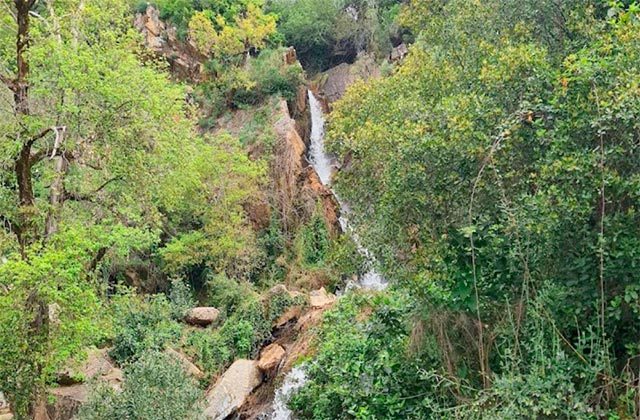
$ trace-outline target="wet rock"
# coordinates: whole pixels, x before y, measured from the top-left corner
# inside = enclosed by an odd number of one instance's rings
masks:
[[[313,168],[310,166],[305,169],[303,174],[304,182],[302,189],[302,196],[309,197],[304,201],[307,208],[306,211],[312,214],[316,207],[318,197],[321,201],[323,216],[328,229],[331,235],[336,235],[340,230],[338,209],[339,207],[334,195],[329,188],[322,184],[319,177]]]
[[[183,354],[173,349],[169,348],[165,352],[170,355],[179,361],[183,366],[186,372],[190,375],[197,379],[201,379],[204,377],[204,373]]]
[[[320,308],[324,308],[332,304],[336,301],[336,296],[332,294],[327,292],[322,286],[319,290],[312,291],[309,296],[310,302],[311,307],[319,309]]]
[[[258,364],[259,369],[266,373],[271,372],[276,369],[279,364],[285,356],[285,350],[280,345],[273,343],[266,347],[261,351],[260,358]]]
[[[219,315],[219,310],[213,307],[197,307],[190,310],[185,317],[185,321],[190,324],[198,326],[207,326],[211,324],[216,321]]]
[[[251,393],[262,381],[262,375],[256,361],[241,359],[235,361],[227,370],[217,382],[206,398],[207,406],[204,413],[206,418],[220,420],[224,419],[230,415],[243,405]]]

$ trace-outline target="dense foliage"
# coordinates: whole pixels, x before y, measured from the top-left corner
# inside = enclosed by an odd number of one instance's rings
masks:
[[[470,6],[464,1],[414,1],[400,15],[418,38],[408,58],[390,77],[354,86],[333,110],[330,126],[331,149],[350,162],[339,174],[337,186],[342,198],[351,203],[360,222],[359,234],[378,257],[386,274],[397,281],[400,290],[413,296],[412,340],[404,348],[436,341],[440,359],[435,370],[455,391],[435,391],[424,397],[403,399],[406,411],[436,409],[461,417],[510,418],[533,415],[582,418],[606,415],[633,418],[638,412],[636,389],[639,323],[637,257],[640,241],[637,207],[640,172],[638,149],[640,97],[637,87],[640,23],[636,4],[575,2],[487,1]],[[325,377],[312,369],[312,399],[304,399],[304,413],[317,419],[335,415],[323,401],[338,397],[330,389],[355,383],[336,374],[318,391]],[[381,353],[394,347],[383,347],[360,363],[370,367]],[[374,397],[357,404],[365,409],[381,410]],[[390,391],[385,396],[390,406],[402,391]],[[335,366],[341,366],[358,360],[354,354]],[[452,393],[455,400],[442,403],[438,398]],[[397,377],[395,368],[380,377]],[[389,416],[377,410],[372,416]]]
[[[303,342],[309,381],[290,402],[300,418],[640,418],[640,341],[640,6],[632,0],[162,0],[137,4],[128,0],[0,0],[0,388],[17,419],[30,418],[47,400],[47,390],[63,383],[62,369],[92,346],[106,348],[113,364],[124,371],[125,381],[118,391],[97,379],[79,416],[88,419],[200,418],[205,389],[237,358],[258,358],[262,347],[287,333],[304,341],[317,332],[314,343]],[[340,63],[357,63],[363,52],[378,78],[356,83],[331,108],[326,142],[341,164],[332,186],[350,207],[349,218],[359,243],[338,231],[330,196],[301,158],[297,136],[309,135],[305,77]],[[369,265],[361,246],[371,251],[392,288],[381,292],[347,291],[317,330],[277,329],[282,313],[307,312],[306,297],[287,290],[343,289]],[[156,7],[173,39],[154,33],[162,46],[154,50],[133,27],[134,14]],[[220,316],[206,328],[186,324],[187,314],[194,306],[215,306]],[[169,71],[184,53],[200,65],[195,78],[179,81]],[[173,355],[178,351],[204,373],[200,382],[190,377]],[[409,55],[391,60],[390,51],[401,43],[409,45]],[[314,309],[301,325],[313,324],[318,311]],[[325,75],[310,85],[323,86]]]

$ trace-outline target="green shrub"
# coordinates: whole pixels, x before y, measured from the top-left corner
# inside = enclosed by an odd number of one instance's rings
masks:
[[[315,359],[307,365],[308,382],[292,399],[290,404],[300,418],[328,419],[353,418],[434,418],[431,403],[439,399],[447,400],[449,392],[436,393],[437,378],[427,373],[439,367],[442,363],[433,351],[414,355],[408,351],[409,327],[410,306],[401,296],[391,295],[366,296],[353,293],[341,299],[336,308],[325,314],[320,332],[317,338],[318,351]]]
[[[172,306],[164,295],[154,295],[144,298],[140,298],[134,295],[129,294],[116,298],[114,303],[115,335],[113,342],[113,348],[110,352],[111,357],[121,364],[137,359],[145,352],[153,350],[162,351],[167,344],[179,339],[181,332],[181,326],[172,319]]]
[[[213,375],[217,374],[236,358],[246,358],[254,356],[261,345],[269,336],[271,332],[271,323],[265,316],[265,309],[257,298],[251,298],[240,306],[234,312],[223,324],[220,328],[214,331],[206,330],[193,330],[189,332],[185,341],[185,352],[193,358],[195,363],[204,369],[206,373]]]
[[[296,239],[297,251],[303,266],[314,267],[319,265],[324,262],[328,252],[330,240],[328,231],[324,219],[318,215],[314,215],[312,219],[306,224],[302,226]]]
[[[303,84],[304,80],[303,70],[299,63],[295,63],[291,65],[286,65],[283,59],[284,49],[268,49],[260,52],[258,56],[250,60],[247,69],[247,78],[249,82],[235,90],[233,94],[233,104],[237,106],[248,105],[253,105],[261,102],[272,95],[278,95],[288,100],[293,100],[296,95],[298,87]],[[229,71],[237,72],[237,69],[230,69]]]
[[[114,419],[153,420],[192,419],[199,418],[202,410],[198,404],[203,395],[195,382],[186,372],[180,363],[174,358],[164,353],[152,351],[143,355],[136,361],[124,369],[124,383],[120,392],[115,391],[106,384],[96,384],[90,393],[88,402],[81,409],[79,418],[85,420],[109,420]]]
[[[225,274],[221,273],[210,277],[206,284],[207,292],[208,304],[215,307],[228,316],[232,315],[243,303],[251,299],[255,294],[250,285],[245,281],[239,281],[229,278]]]
[[[227,342],[218,331],[202,330],[198,329],[189,331],[184,344],[184,350],[203,371],[209,375],[213,375],[217,373],[233,360],[233,350],[229,347]]]
[[[183,279],[177,278],[171,279],[171,287],[169,295],[169,299],[171,306],[172,317],[177,320],[183,320],[189,309],[193,308],[196,304],[192,291],[188,284]]]

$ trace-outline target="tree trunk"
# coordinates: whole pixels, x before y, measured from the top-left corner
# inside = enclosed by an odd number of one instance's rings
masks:
[[[29,72],[29,64],[25,56],[25,54],[30,42],[29,32],[30,22],[29,12],[34,3],[34,0],[14,0],[16,8],[17,33],[16,42],[16,56],[17,72],[15,81],[14,92],[15,111],[17,115],[29,115],[28,94],[28,84],[27,79]]]
[[[16,11],[17,34],[16,39],[16,64],[17,72],[11,87],[14,94],[14,111],[18,120],[30,114],[28,93],[29,89],[28,79],[29,73],[29,64],[26,57],[26,52],[30,43],[30,18],[29,13],[36,0],[14,0]],[[23,139],[23,144],[14,166],[19,196],[20,210],[20,223],[22,231],[21,246],[23,250],[25,246],[32,242],[37,235],[34,231],[33,214],[35,202],[32,181],[32,166],[31,151],[34,140],[22,138],[28,133],[23,133],[18,137]]]

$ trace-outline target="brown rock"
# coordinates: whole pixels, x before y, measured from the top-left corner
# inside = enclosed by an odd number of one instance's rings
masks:
[[[197,379],[201,379],[204,377],[204,373],[183,354],[173,349],[169,348],[166,351],[166,353],[177,359],[184,367],[186,372],[192,376]]]
[[[218,318],[219,314],[219,310],[213,307],[197,307],[190,310],[185,317],[185,321],[190,324],[200,326],[207,326],[214,322]]]
[[[334,235],[340,231],[338,203],[336,202],[335,197],[328,187],[322,184],[317,174],[313,168],[310,166],[305,169],[303,174],[304,178],[304,184],[302,188],[302,195],[306,198],[305,202],[307,207],[306,211],[312,214],[316,208],[316,204],[319,198],[322,205],[323,217],[330,233]]]
[[[207,395],[207,407],[204,413],[207,419],[211,419],[222,420],[226,418],[243,405],[250,394],[262,381],[262,375],[257,365],[257,362],[251,360],[239,359],[234,362],[226,371]]]
[[[285,351],[280,345],[273,343],[266,347],[261,351],[260,358],[258,364],[259,369],[266,373],[273,371],[279,364],[285,356]]]
[[[309,296],[310,300],[310,304],[312,308],[323,308],[328,306],[334,303],[336,299],[335,295],[331,294],[332,293],[327,293],[323,286],[318,290],[312,291]]]
[[[277,284],[270,289],[268,293],[270,297],[272,297],[289,293],[286,286],[283,284]]]
[[[76,415],[81,405],[87,401],[88,387],[83,384],[53,388],[49,390],[49,397],[46,406],[46,410],[48,418],[56,420],[70,420]]]
[[[283,60],[285,65],[290,65],[294,64],[297,60],[297,56],[295,48],[291,47],[290,47],[285,50],[284,56],[284,60]]]
[[[115,390],[120,390],[124,381],[124,376],[122,370],[118,368],[114,368],[106,374],[100,377],[101,379],[105,381]]]

